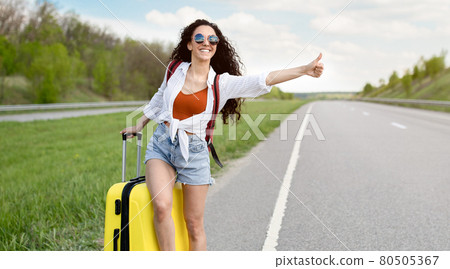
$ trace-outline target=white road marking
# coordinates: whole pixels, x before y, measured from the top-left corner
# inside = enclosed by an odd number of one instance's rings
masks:
[[[282,181],[266,166],[264,164],[257,156],[253,154],[261,163],[281,184],[281,186],[274,210],[267,233],[267,236],[263,246],[263,251],[270,250],[275,251],[278,244],[279,233],[281,229],[283,217],[284,218],[287,202],[289,192],[320,224],[324,227],[348,250],[350,250],[320,219],[320,218],[311,211],[290,189],[294,171],[299,158],[301,141],[305,134],[307,126],[309,122],[308,118],[310,117],[313,104],[311,104],[307,110],[306,114],[295,140],[294,146],[290,158],[286,172]]]
[[[369,116],[370,114],[370,113],[363,111],[365,112],[362,112],[364,116]]]
[[[270,250],[275,251],[278,244],[279,232],[281,229],[282,220],[285,214],[286,205],[289,192],[293,176],[299,156],[301,143],[301,139],[296,139],[290,158],[286,172],[284,176],[283,180],[275,206],[275,208],[271,220],[264,245],[262,251]],[[296,137],[303,137],[308,123],[310,121],[303,120],[302,124],[298,133]],[[309,115],[311,112],[313,106],[311,103],[305,115]]]
[[[398,128],[403,129],[407,129],[407,127],[401,124],[395,122],[391,122],[391,126],[392,125]]]

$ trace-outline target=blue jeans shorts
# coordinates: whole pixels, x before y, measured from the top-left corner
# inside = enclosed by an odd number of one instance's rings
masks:
[[[193,185],[212,185],[214,181],[211,176],[210,167],[210,162],[209,153],[206,141],[202,140],[196,135],[189,135],[189,158],[187,162],[183,159],[177,134],[173,143],[169,134],[169,128],[164,123],[160,123],[157,127],[147,146],[144,163],[151,159],[159,159],[171,165],[177,173],[177,178],[176,182],[180,182],[184,184]]]

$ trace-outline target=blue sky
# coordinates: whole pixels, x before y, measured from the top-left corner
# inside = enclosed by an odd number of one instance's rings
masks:
[[[225,0],[169,1],[135,0],[124,1],[114,0],[60,0],[55,2],[61,11],[74,10],[82,19],[103,27],[107,27],[118,35],[151,41],[176,42],[181,28],[198,17],[206,18],[218,24],[224,34],[233,42],[245,64],[247,74],[276,70],[308,63],[322,51],[325,68],[324,74],[319,80],[306,77],[278,85],[285,91],[296,92],[325,91],[360,91],[367,81],[378,86],[380,77],[386,80],[394,69],[401,74],[416,63],[420,56],[430,57],[450,48],[450,6],[447,0],[352,0],[282,0],[272,1],[250,0]],[[349,3],[339,16],[334,17]],[[111,9],[117,20],[107,9]]]

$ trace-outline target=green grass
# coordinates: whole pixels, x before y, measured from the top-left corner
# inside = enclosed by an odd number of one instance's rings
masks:
[[[129,113],[117,113],[113,114],[46,121],[40,121],[25,123],[1,122],[0,155],[1,172],[0,177],[0,250],[101,250],[104,225],[104,213],[106,193],[111,185],[121,180],[122,141],[118,132],[127,125],[126,118]],[[241,156],[260,141],[253,135],[246,141],[239,140],[249,128],[243,119],[237,126],[237,140],[230,140],[224,135],[215,134],[214,143],[221,160],[226,164],[232,159]],[[246,102],[244,110],[254,121],[259,114],[278,113],[290,113],[306,102],[299,101]],[[136,153],[135,142],[130,142],[127,161],[127,178],[135,177]],[[279,125],[280,121],[271,121],[268,114],[259,126],[262,132],[266,135]],[[148,141],[151,127],[144,131],[144,141]],[[213,176],[220,170],[212,160]],[[227,126],[222,133],[227,134]]]
[[[25,76],[19,75],[14,75],[16,76],[0,77],[0,87],[3,79],[4,84],[3,95],[0,94],[0,105],[33,104],[36,98],[35,93],[33,90],[32,83]],[[66,89],[67,91],[61,93],[56,102],[61,103],[94,102],[112,101],[107,98],[96,93],[90,90],[90,83],[88,79],[78,79],[73,89]],[[118,94],[114,99],[121,100],[134,100],[134,98],[125,94]]]
[[[407,94],[402,84],[400,83],[394,86],[377,89],[367,95],[367,97],[384,98],[412,99],[435,100],[450,101],[450,68],[447,68],[446,70],[440,73],[434,78],[428,77],[425,78],[420,81],[413,81],[411,92]],[[450,108],[449,107],[429,105],[401,104],[400,106],[417,108],[431,110],[446,112],[450,112]],[[391,105],[391,103],[386,103]]]
[[[3,92],[0,95],[0,105],[4,105],[6,104],[10,105],[15,104],[23,104],[30,103],[30,100],[33,99],[33,93],[30,91],[31,87],[31,83],[23,76],[11,76],[7,77],[0,77],[0,84],[3,83],[0,87],[4,86],[3,89],[0,88]]]
[[[411,92],[407,94],[402,84],[400,83],[390,87],[386,86],[382,88],[375,90],[367,95],[367,97],[388,98],[411,99],[438,100],[450,101],[450,67],[444,71],[440,73],[433,78],[429,77],[424,78],[420,81],[415,80],[412,84]]]
[[[448,70],[438,75],[436,78],[432,79],[428,77],[424,79],[420,82],[414,82],[412,85],[412,89],[410,94],[408,96],[401,84],[399,84],[379,94],[373,94],[377,97],[386,98],[413,99],[436,100],[441,100],[450,101],[450,68]]]

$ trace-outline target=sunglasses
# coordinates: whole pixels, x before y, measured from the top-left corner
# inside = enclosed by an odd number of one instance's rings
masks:
[[[207,39],[211,45],[217,45],[219,42],[219,38],[215,35],[209,35],[207,38]],[[199,44],[202,44],[204,42],[205,38],[203,34],[199,33],[194,36],[194,41]]]

